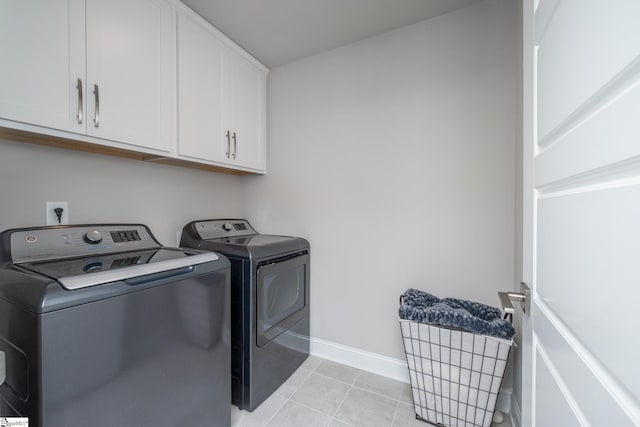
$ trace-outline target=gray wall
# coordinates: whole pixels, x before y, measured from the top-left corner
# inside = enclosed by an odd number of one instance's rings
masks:
[[[497,305],[496,291],[513,287],[515,187],[517,24],[515,3],[509,0],[489,0],[453,13],[277,68],[269,74],[268,115],[268,176],[239,177],[0,140],[0,229],[44,224],[46,200],[69,201],[71,223],[129,221],[147,223],[164,244],[175,245],[176,231],[193,218],[247,216],[260,231],[308,237],[312,246],[312,336],[399,359],[404,358],[397,323],[397,296],[410,286],[424,289],[438,295],[467,298]]]
[[[174,246],[176,242],[176,233],[190,220],[205,217],[218,217],[239,216],[243,214],[242,177],[232,176],[178,167],[148,163],[139,161],[9,141],[0,139],[0,231],[9,228],[45,225],[45,201],[69,201],[70,223],[139,222],[147,224],[163,244]]]
[[[516,100],[517,39],[516,4],[509,0],[489,0],[459,11],[270,70],[268,90],[269,175],[246,180],[247,213],[259,230],[305,236],[312,244],[312,336],[399,359],[404,358],[397,320],[397,297],[409,287],[421,288],[438,295],[467,298],[497,305],[497,290],[512,288],[514,276],[514,189],[517,105]]]

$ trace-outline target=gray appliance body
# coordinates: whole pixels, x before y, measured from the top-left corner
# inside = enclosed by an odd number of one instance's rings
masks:
[[[213,251],[225,255],[231,263],[232,373],[232,402],[241,409],[252,411],[284,383],[289,376],[302,364],[309,354],[309,344],[310,250],[308,241],[304,238],[258,234],[245,219],[230,220],[207,220],[190,222],[183,229],[180,246]]]
[[[0,415],[28,417],[30,427],[78,427],[137,426],[141,427],[230,426],[230,349],[229,296],[230,264],[224,256],[208,256],[200,251],[164,248],[155,240],[146,226],[137,224],[49,227],[8,230],[0,234],[0,349],[6,357],[6,379],[0,387]]]

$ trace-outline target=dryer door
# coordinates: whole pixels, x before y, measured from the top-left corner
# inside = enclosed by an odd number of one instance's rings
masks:
[[[257,345],[261,347],[291,327],[304,317],[309,301],[309,256],[306,252],[277,261],[272,260],[258,266],[257,275],[257,305],[256,309],[257,319]]]

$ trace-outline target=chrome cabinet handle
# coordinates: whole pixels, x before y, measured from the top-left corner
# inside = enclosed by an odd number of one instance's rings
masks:
[[[76,87],[78,91],[78,103],[77,116],[76,114],[78,124],[82,124],[83,122],[83,88],[82,79],[78,77]]]
[[[99,127],[100,115],[99,91],[99,86],[96,84],[94,84],[94,91],[93,91],[95,99],[95,113],[93,121],[94,125],[97,129]]]
[[[230,152],[231,142],[230,131],[227,131],[226,134],[227,144],[227,148],[225,154],[227,158],[230,158]]]
[[[236,132],[234,132],[233,135],[233,142],[234,148],[232,156],[234,160],[235,158],[236,160],[237,146],[237,141]]]

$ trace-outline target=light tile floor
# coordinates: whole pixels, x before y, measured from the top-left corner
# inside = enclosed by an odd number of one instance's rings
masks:
[[[374,427],[429,427],[429,424],[415,419],[410,387],[406,384],[330,361],[311,356],[305,362],[275,393],[253,412],[241,411],[232,405],[231,421],[232,427],[338,427],[351,426]],[[492,427],[512,427],[506,418],[502,424],[493,424]]]

